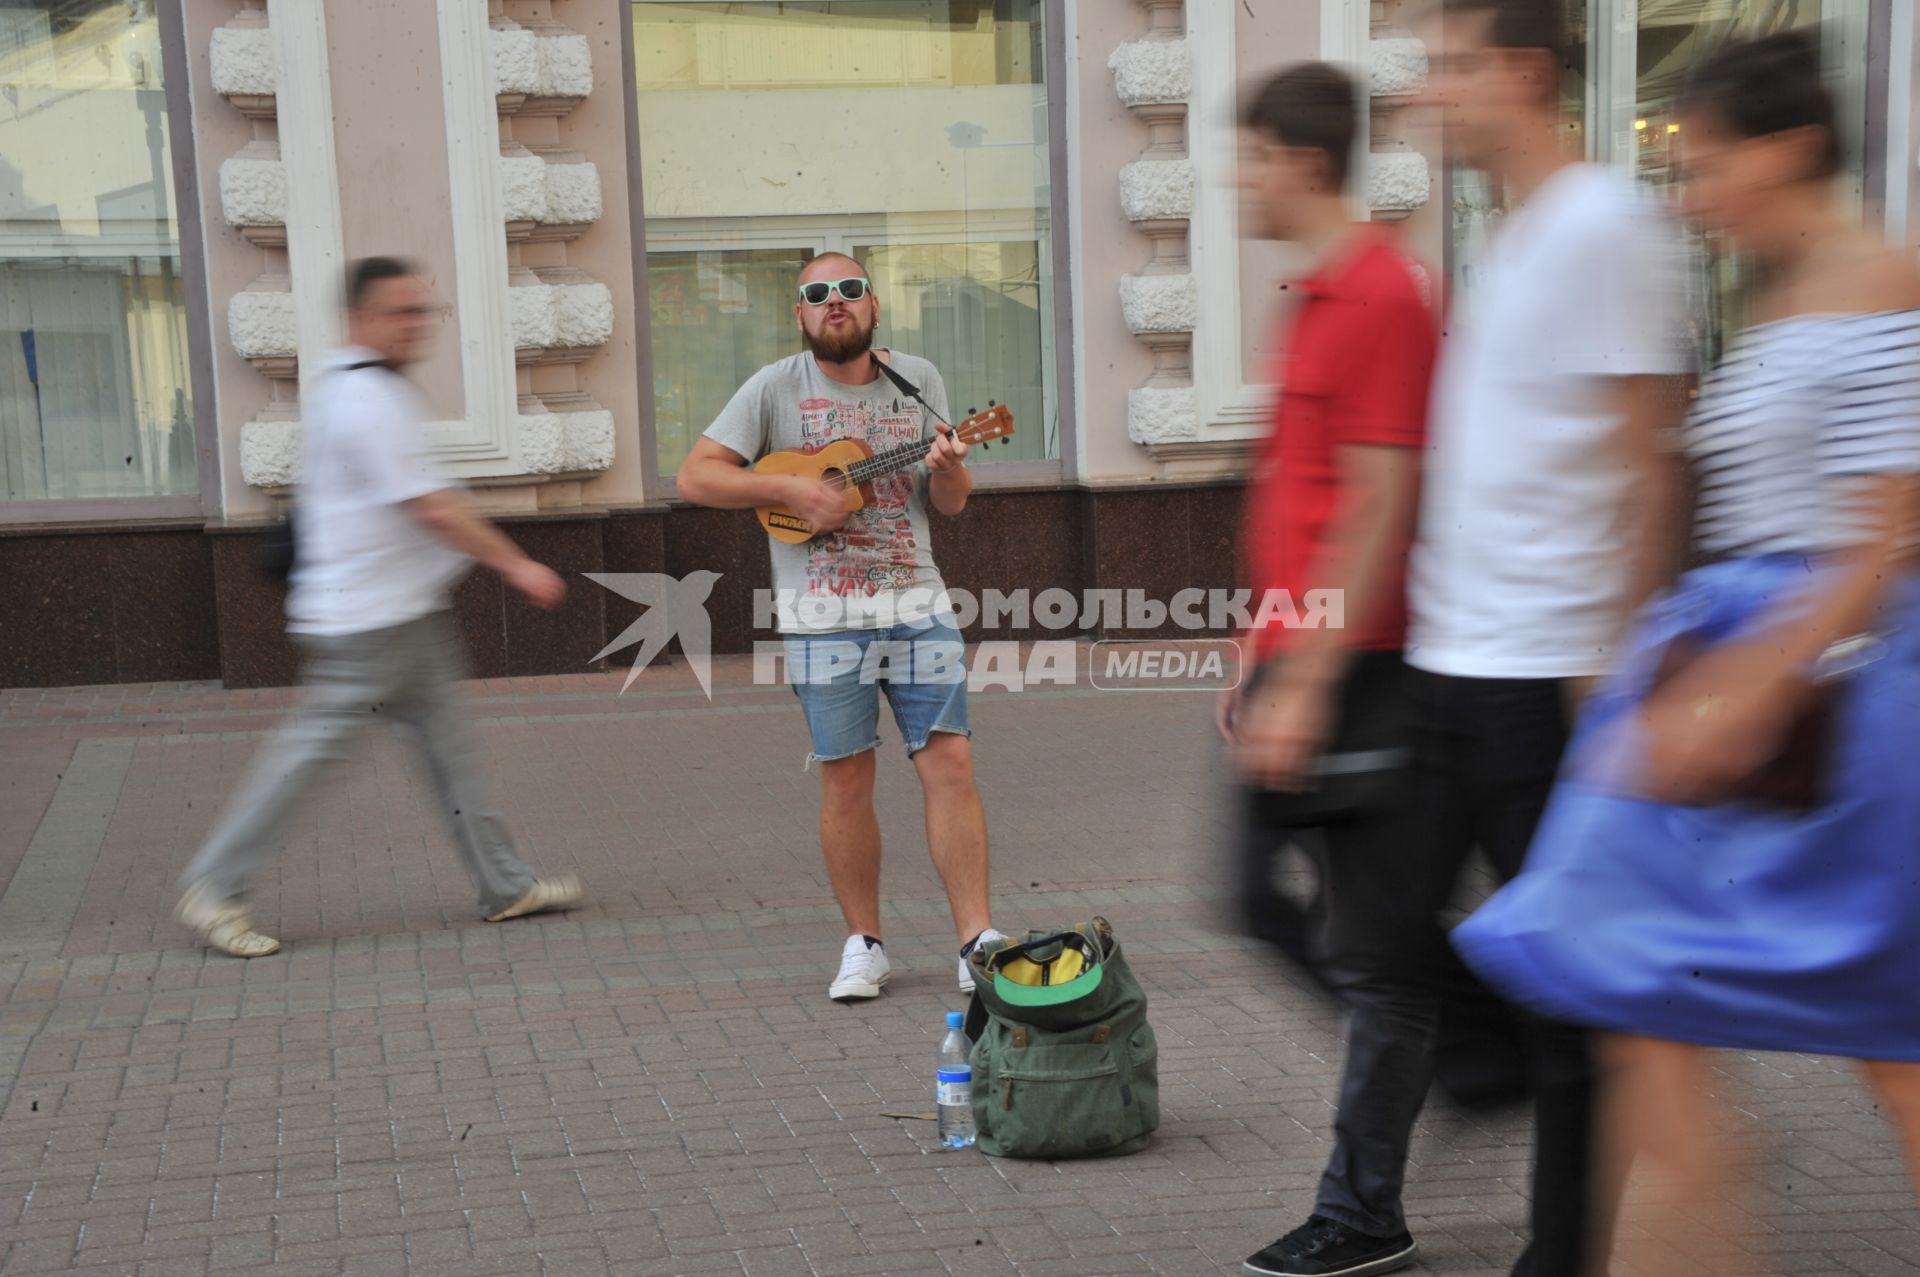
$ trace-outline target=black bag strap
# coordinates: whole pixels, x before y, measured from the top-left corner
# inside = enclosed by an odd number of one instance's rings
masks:
[[[915,385],[891,367],[889,363],[880,359],[877,353],[870,352],[874,364],[899,391],[917,402],[941,424],[952,430],[951,424],[927,402],[922,393]]]

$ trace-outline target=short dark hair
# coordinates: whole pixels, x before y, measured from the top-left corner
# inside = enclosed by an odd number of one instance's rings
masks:
[[[1540,50],[1549,54],[1555,66],[1565,71],[1570,65],[1571,53],[1566,18],[1561,0],[1440,0],[1440,11],[1450,16],[1486,16],[1489,20],[1487,43],[1490,48],[1509,50]]]
[[[1326,156],[1334,182],[1344,188],[1349,174],[1360,120],[1360,101],[1357,83],[1346,73],[1330,65],[1316,62],[1296,65],[1274,74],[1247,102],[1243,110],[1243,124],[1285,146],[1317,150]]]
[[[357,309],[364,302],[369,291],[378,283],[385,280],[409,277],[418,274],[417,268],[410,262],[393,257],[373,256],[354,261],[347,270],[345,296],[348,309]]]
[[[1679,114],[1707,113],[1742,139],[1756,139],[1807,127],[1822,130],[1825,140],[1809,178],[1826,179],[1835,176],[1845,166],[1837,133],[1833,100],[1822,82],[1819,53],[1813,41],[1797,32],[1783,32],[1758,38],[1731,42],[1715,50],[1695,69],[1678,101]]]

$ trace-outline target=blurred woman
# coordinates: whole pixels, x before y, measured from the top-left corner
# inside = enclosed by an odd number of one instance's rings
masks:
[[[1812,47],[1784,34],[1726,47],[1701,68],[1680,109],[1685,212],[1760,264],[1756,318],[1704,385],[1685,438],[1700,490],[1695,547],[1707,560],[1652,606],[1617,673],[1590,706],[1524,872],[1454,933],[1461,954],[1495,988],[1547,1015],[1607,1030],[1607,1131],[1619,1172],[1636,1153],[1662,1163],[1674,1180],[1643,1223],[1664,1241],[1709,1237],[1727,1196],[1717,1179],[1707,1046],[1815,1053],[1857,1058],[1900,1130],[1912,1171],[1920,1146],[1920,790],[1906,772],[1920,749],[1920,576],[1912,570],[1920,452],[1920,279],[1911,260],[1863,230],[1832,189],[1841,166],[1832,110]]]

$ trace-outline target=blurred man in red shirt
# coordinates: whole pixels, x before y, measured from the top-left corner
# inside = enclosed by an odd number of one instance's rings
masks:
[[[1241,569],[1254,600],[1255,624],[1246,637],[1249,678],[1221,701],[1220,723],[1242,778],[1247,910],[1257,931],[1296,951],[1352,1013],[1334,1148],[1311,1219],[1247,1261],[1247,1272],[1297,1277],[1383,1272],[1411,1262],[1415,1252],[1400,1207],[1406,1153],[1397,1127],[1406,1098],[1380,1093],[1395,1086],[1394,1052],[1429,1050],[1425,1008],[1398,1007],[1399,993],[1373,976],[1394,960],[1422,894],[1389,871],[1391,844],[1404,837],[1409,750],[1403,702],[1404,575],[1417,498],[1429,387],[1439,337],[1421,267],[1402,256],[1385,231],[1354,221],[1344,190],[1361,118],[1359,89],[1343,72],[1312,63],[1277,74],[1247,105],[1242,172],[1255,233],[1302,247],[1311,263],[1305,277],[1283,285],[1296,302],[1281,332],[1272,379],[1282,387],[1246,500]],[[1272,855],[1302,834],[1317,861],[1322,901],[1310,928],[1270,886]]]

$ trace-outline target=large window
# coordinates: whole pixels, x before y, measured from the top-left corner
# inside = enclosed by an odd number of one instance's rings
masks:
[[[188,495],[197,490],[185,318],[158,26],[152,0],[18,0],[0,9],[0,500]]]
[[[1692,70],[1726,39],[1797,29],[1816,37],[1838,105],[1842,142],[1848,157],[1847,189],[1857,197],[1862,189],[1862,144],[1865,133],[1867,0],[1586,0],[1575,7],[1576,70],[1562,81],[1568,128],[1580,136],[1590,159],[1624,167],[1657,190],[1668,191],[1676,179],[1675,160],[1683,139],[1672,109]],[[1710,242],[1694,239],[1690,259],[1690,300],[1698,360],[1703,369],[1718,357],[1728,337],[1747,325],[1753,272],[1750,263]],[[1472,292],[1474,266],[1501,214],[1499,197],[1482,175],[1458,169],[1451,174],[1454,283],[1463,294]]]
[[[1006,402],[1016,414],[1016,436],[981,460],[1050,460],[1058,457],[1050,160],[1041,0],[636,0],[633,6],[637,102],[645,212],[659,470],[670,475],[739,384],[759,366],[802,349],[792,318],[793,283],[807,260],[827,250],[852,254],[865,263],[883,307],[877,342],[927,357],[941,370],[955,412]]]

